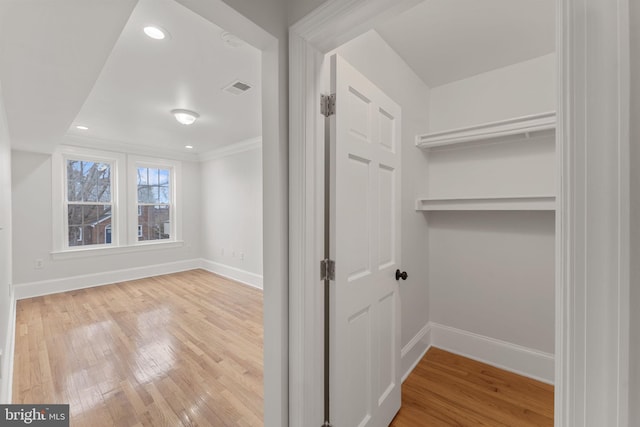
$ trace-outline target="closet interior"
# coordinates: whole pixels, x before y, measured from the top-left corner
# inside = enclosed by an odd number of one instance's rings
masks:
[[[549,383],[554,384],[556,203],[557,169],[555,133],[556,115],[555,1],[546,0],[427,0],[327,54],[338,53],[402,107],[402,264],[410,278],[399,285],[402,310],[402,367],[405,378],[429,346],[435,346]]]

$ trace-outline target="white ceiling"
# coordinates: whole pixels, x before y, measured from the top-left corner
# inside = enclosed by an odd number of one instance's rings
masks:
[[[0,79],[13,148],[48,152],[70,135],[91,144],[136,145],[185,153],[184,145],[192,145],[199,153],[260,136],[260,52],[249,45],[231,49],[220,37],[223,30],[173,0],[1,0],[0,5]],[[416,7],[375,28],[430,87],[436,86],[553,52],[555,0],[426,0]],[[179,125],[169,113],[174,108],[194,109],[202,116],[193,126]],[[170,39],[162,41],[151,40],[142,33],[142,26],[155,23],[169,31]],[[222,92],[221,88],[238,78],[254,86],[249,92],[236,96]],[[78,123],[91,128],[82,132],[75,129]]]
[[[111,2],[100,0],[65,0],[53,2],[38,0],[4,0],[0,6],[1,44],[0,78],[13,147],[47,152],[67,134],[90,144],[142,146],[153,149],[185,152],[184,145],[194,145],[194,152],[202,152],[261,136],[260,51],[246,44],[233,48],[220,37],[224,30],[172,0],[122,0]],[[180,125],[169,112],[176,108],[195,110],[201,117],[191,126]],[[168,31],[170,38],[160,41],[150,39],[141,31],[145,25],[157,25]],[[221,89],[236,80],[249,83],[253,88],[239,96],[226,93]],[[76,124],[90,127],[85,131],[76,130]]]
[[[0,5],[0,79],[10,135],[13,147],[48,152],[64,134],[87,96],[136,3],[136,0],[124,0],[109,2],[102,0],[75,0],[53,1],[23,0],[1,0]]]
[[[425,0],[417,6],[375,28],[383,38],[407,63],[430,88],[554,52],[555,48],[555,0]]]
[[[69,132],[78,135],[90,134],[103,139],[184,150],[184,145],[193,145],[195,151],[204,151],[261,136],[260,51],[247,44],[233,48],[221,38],[223,30],[172,0],[140,0],[123,31],[98,79]],[[188,109],[199,113],[200,117],[193,125],[187,126],[178,123],[170,113],[171,109]],[[149,24],[160,26],[171,35],[165,40],[154,40],[143,34],[143,28]],[[237,79],[252,85],[252,89],[240,95],[234,95],[221,90]],[[73,127],[78,124],[89,127],[89,131],[79,131]]]

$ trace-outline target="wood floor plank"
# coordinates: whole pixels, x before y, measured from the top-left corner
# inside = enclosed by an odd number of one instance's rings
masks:
[[[18,301],[17,308],[13,403],[69,403],[72,426],[260,426],[263,418],[263,307],[261,291],[200,270],[186,272]]]
[[[402,407],[392,423],[391,427],[445,427],[450,426],[473,427],[481,426],[502,427],[553,426],[553,386],[432,347],[403,384],[402,393]]]

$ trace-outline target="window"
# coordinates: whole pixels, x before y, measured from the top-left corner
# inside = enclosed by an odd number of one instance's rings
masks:
[[[62,146],[52,157],[54,242],[53,253],[62,257],[116,250],[120,248],[137,246],[141,250],[151,244],[167,244],[180,245],[181,224],[178,220],[180,211],[178,186],[181,165],[179,161],[163,160],[82,148]]]
[[[142,241],[171,239],[172,205],[172,193],[171,189],[172,173],[170,168],[162,167],[146,167],[140,166],[136,168],[137,184],[138,224],[138,240]]]
[[[107,240],[107,227],[111,225],[113,208],[112,197],[112,184],[111,175],[112,167],[110,163],[87,160],[73,159],[66,159],[66,197],[65,201],[67,220],[68,247],[93,245],[110,244]]]

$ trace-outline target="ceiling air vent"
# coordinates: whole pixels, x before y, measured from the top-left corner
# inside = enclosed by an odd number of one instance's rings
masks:
[[[237,80],[236,81],[227,86],[223,88],[224,89],[222,90],[235,95],[239,95],[249,90],[252,86],[247,83]]]

